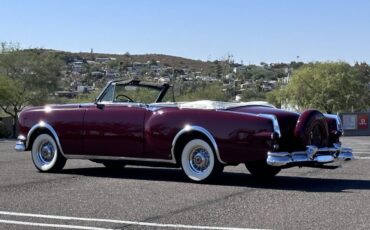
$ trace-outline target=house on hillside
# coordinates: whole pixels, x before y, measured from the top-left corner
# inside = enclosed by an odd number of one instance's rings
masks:
[[[76,74],[80,74],[86,71],[86,66],[85,68],[84,62],[80,61],[74,61],[76,62],[72,62],[70,65],[71,72]]]
[[[106,63],[111,61],[115,61],[116,59],[117,58],[103,57],[98,57],[100,58],[96,58],[95,61],[101,63]]]
[[[120,77],[119,71],[114,69],[107,69],[105,72],[105,74],[106,78],[111,79],[117,78]]]

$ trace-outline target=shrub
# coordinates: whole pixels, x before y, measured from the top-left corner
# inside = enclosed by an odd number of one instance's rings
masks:
[[[7,130],[5,125],[4,122],[0,121],[0,138],[6,138],[10,136],[10,132]]]

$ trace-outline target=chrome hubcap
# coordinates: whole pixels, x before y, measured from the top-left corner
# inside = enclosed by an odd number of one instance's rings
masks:
[[[54,146],[49,142],[43,143],[45,144],[40,145],[39,154],[39,158],[43,163],[47,163],[51,162],[54,157],[55,151]]]
[[[195,148],[191,153],[189,157],[189,164],[192,171],[196,173],[201,173],[208,168],[209,164],[209,154],[205,149],[201,148],[197,147],[199,148]]]

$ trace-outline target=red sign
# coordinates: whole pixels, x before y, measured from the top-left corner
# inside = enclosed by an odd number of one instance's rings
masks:
[[[368,129],[368,115],[366,114],[359,114],[358,117],[357,121],[358,123],[358,129]]]

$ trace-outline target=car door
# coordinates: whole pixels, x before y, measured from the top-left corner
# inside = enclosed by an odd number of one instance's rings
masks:
[[[104,92],[104,94],[94,107],[91,107],[86,111],[84,121],[84,128],[85,132],[84,137],[84,151],[85,155],[124,157],[141,158],[143,155],[143,149],[144,141],[143,137],[144,121],[146,110],[145,104],[135,102],[132,98],[135,98],[136,88],[123,85],[119,85],[111,84]]]
[[[143,125],[146,109],[139,104],[129,103],[112,103],[101,106],[97,106],[87,109],[84,121],[85,130],[84,141],[84,149],[85,155],[105,156],[122,157],[129,157],[140,158],[143,154]]]

